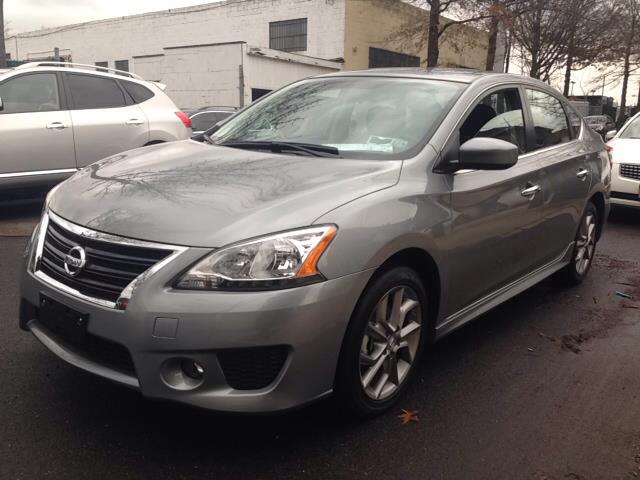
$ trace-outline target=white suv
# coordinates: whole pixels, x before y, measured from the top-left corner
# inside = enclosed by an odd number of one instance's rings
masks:
[[[191,120],[181,112],[163,91],[163,85],[145,80],[131,73],[96,66],[50,62],[25,64],[8,71],[0,72],[0,191],[9,191],[57,183],[74,173],[78,169],[107,156],[147,145],[190,138],[191,133]]]

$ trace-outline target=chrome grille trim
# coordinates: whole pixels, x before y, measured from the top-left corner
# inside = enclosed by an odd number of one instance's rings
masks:
[[[640,180],[640,164],[620,164],[620,176],[623,177],[638,180]]]
[[[137,247],[165,250],[169,252],[168,256],[160,260],[134,278],[121,292],[118,300],[123,299],[130,299],[138,282],[152,275],[187,249],[187,247],[171,245],[126,238],[89,229],[70,222],[48,209],[44,214],[41,223],[34,255],[33,269],[32,273],[43,282],[56,289],[75,297],[107,308],[116,309],[117,302],[91,296],[83,293],[74,288],[55,279],[41,270],[41,266],[45,242],[50,222],[55,223],[57,227],[67,230],[72,233],[90,240],[98,241],[122,246]]]

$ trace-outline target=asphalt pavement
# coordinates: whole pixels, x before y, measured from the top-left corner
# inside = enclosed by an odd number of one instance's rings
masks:
[[[579,287],[564,290],[548,280],[522,294],[435,345],[422,362],[417,380],[397,410],[367,422],[350,418],[329,400],[288,414],[264,416],[222,415],[169,403],[146,400],[137,393],[82,372],[60,361],[29,334],[18,330],[18,273],[23,249],[40,205],[0,210],[0,479],[296,479],[300,478],[471,479],[636,479],[640,471],[640,212],[615,212],[599,245],[597,260],[587,281]],[[398,417],[401,408],[418,411],[419,421],[403,425]],[[616,290],[634,296],[633,301],[617,296]]]

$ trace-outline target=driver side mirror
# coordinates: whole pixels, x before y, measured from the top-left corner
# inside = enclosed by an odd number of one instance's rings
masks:
[[[513,144],[499,139],[479,137],[474,137],[460,146],[459,151],[457,169],[492,170],[502,170],[507,169],[515,165],[518,161],[519,151],[517,146]]]
[[[607,132],[605,136],[605,141],[609,141],[613,139],[617,133],[617,130],[611,130]]]

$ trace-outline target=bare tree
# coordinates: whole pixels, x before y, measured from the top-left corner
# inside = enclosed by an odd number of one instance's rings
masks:
[[[563,92],[566,97],[570,94],[572,72],[583,69],[591,65],[611,60],[616,55],[612,55],[615,46],[618,42],[616,36],[618,3],[607,0],[571,0],[566,2],[564,15],[568,20],[566,25],[570,33],[566,47],[564,86]],[[580,12],[580,15],[575,15],[575,12]]]
[[[618,19],[619,21],[618,26],[620,34],[622,61],[623,65],[622,76],[622,90],[621,99],[617,121],[619,127],[624,123],[626,116],[627,97],[629,80],[633,67],[632,62],[635,58],[636,67],[637,69],[638,51],[638,41],[640,37],[640,6],[638,0],[625,0],[622,2],[622,9],[621,14]]]
[[[570,23],[574,21],[575,12],[570,12],[566,5],[577,0],[523,0],[522,4],[526,4],[521,14],[512,18],[509,27],[517,48],[520,62],[532,77],[548,81],[553,73],[561,67],[564,61],[571,34]]]
[[[3,8],[3,1],[5,0],[0,0],[0,68],[6,67],[6,60],[5,39],[5,26]]]

